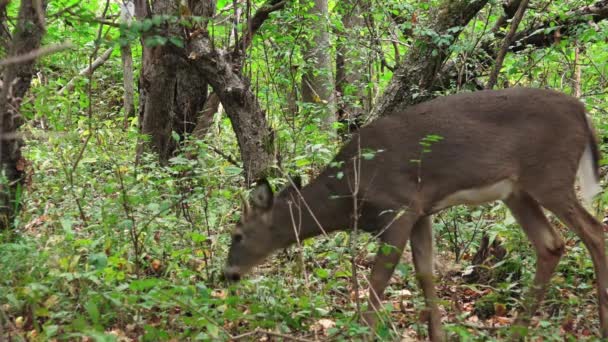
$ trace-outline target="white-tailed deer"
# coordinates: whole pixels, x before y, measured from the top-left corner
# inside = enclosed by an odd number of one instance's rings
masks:
[[[354,221],[354,193],[358,202],[357,222],[361,229],[378,233],[381,241],[394,247],[389,254],[378,253],[370,277],[370,310],[380,307],[384,291],[408,239],[411,245],[416,272],[429,310],[429,333],[432,340],[443,340],[433,281],[431,215],[448,207],[461,204],[480,204],[497,200],[503,201],[526,233],[536,251],[537,261],[534,285],[517,321],[524,326],[538,308],[554,270],[564,250],[564,242],[546,218],[542,208],[548,209],[578,235],[590,252],[596,273],[601,336],[608,337],[608,273],[602,225],[580,205],[575,192],[575,179],[578,172],[584,197],[589,200],[600,191],[598,171],[599,154],[592,127],[587,119],[583,105],[575,98],[550,90],[516,88],[497,91],[482,91],[439,98],[382,118],[361,129],[339,152],[332,163],[312,182],[300,190],[287,189],[275,197],[267,182],[263,181],[252,191],[251,205],[247,205],[233,236],[225,272],[227,279],[236,280],[272,252],[301,240],[327,232],[350,229]],[[366,321],[374,322],[373,315],[367,314]],[[359,158],[363,154],[374,158]]]

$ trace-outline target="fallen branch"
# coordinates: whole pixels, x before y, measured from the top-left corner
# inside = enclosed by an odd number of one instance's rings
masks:
[[[40,48],[21,55],[9,57],[2,60],[0,60],[0,66],[4,66],[16,64],[20,64],[28,62],[35,60],[39,57],[55,53],[67,49],[72,48],[74,44],[67,43],[52,45]]]
[[[87,76],[91,74],[108,60],[111,55],[113,51],[113,47],[109,48],[92,63],[84,69],[79,72],[78,76],[71,79],[64,87],[60,89],[58,93],[62,94],[67,91],[71,91],[74,88],[77,77],[83,76]]]
[[[260,334],[264,334],[285,339],[288,341],[307,342],[313,342],[313,340],[302,338],[292,336],[276,332],[265,330],[258,328],[254,330],[240,335],[235,336],[231,336],[231,340],[240,340],[245,338],[254,336]]]

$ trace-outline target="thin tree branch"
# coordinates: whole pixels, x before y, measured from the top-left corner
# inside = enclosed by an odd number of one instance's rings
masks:
[[[495,86],[500,70],[502,67],[504,60],[512,41],[514,36],[528,6],[529,0],[522,0],[511,22],[509,33],[507,35],[504,39],[503,44],[499,52],[493,69],[490,74],[486,89],[491,89]]]
[[[110,47],[101,55],[96,59],[88,66],[80,71],[77,77],[72,78],[64,87],[60,89],[58,93],[62,94],[67,91],[71,91],[74,88],[76,80],[79,76],[87,76],[91,74],[108,60],[111,55],[113,51],[113,47]]]
[[[67,49],[72,48],[74,45],[68,42],[67,43],[57,44],[43,47],[18,56],[14,56],[0,60],[0,66],[5,66],[15,64],[20,64],[33,61],[40,57],[58,52]]]
[[[255,34],[263,24],[269,17],[271,13],[283,9],[288,0],[268,0],[261,8],[257,10],[253,17],[249,19],[249,22],[245,30],[242,34],[240,39],[237,40],[233,48],[233,57],[238,57],[250,46],[252,39]]]

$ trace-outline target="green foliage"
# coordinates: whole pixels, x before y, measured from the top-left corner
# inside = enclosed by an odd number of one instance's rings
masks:
[[[100,1],[50,0],[45,45],[69,40],[78,48],[43,57],[38,64],[40,72],[21,108],[28,174],[18,231],[0,233],[0,324],[14,336],[32,340],[75,340],[89,338],[106,342],[128,338],[147,340],[223,340],[258,329],[296,336],[321,336],[337,340],[359,340],[371,331],[358,323],[351,277],[349,235],[342,233],[305,242],[280,253],[239,285],[230,287],[219,280],[232,228],[239,216],[240,196],[244,189],[242,169],[225,156],[238,156],[238,146],[228,117],[217,119],[206,138],[181,140],[180,151],[162,166],[153,155],[136,156],[136,145],[147,138],[138,134],[138,118],[131,118],[127,128],[123,128],[121,63],[118,49],[91,79],[75,75],[89,65],[93,50],[132,44],[136,71],[141,63],[140,37],[144,34],[147,47],[171,44],[181,49],[187,42],[180,36],[161,34],[167,23],[180,23],[190,35],[203,19],[174,16],[157,16],[122,27],[105,27],[98,41],[98,19],[106,3]],[[493,324],[497,316],[513,316],[533,278],[535,257],[524,235],[502,205],[491,205],[481,208],[452,208],[435,219],[436,247],[458,271],[441,275],[439,293],[449,321],[446,328],[451,338],[465,340],[504,339],[511,332],[506,328],[490,330],[476,329],[474,318]],[[345,88],[340,99],[363,113],[387,86],[393,74],[387,67],[397,66],[415,44],[427,44],[434,49],[447,47],[458,70],[484,70],[482,44],[505,31],[489,32],[502,12],[499,2],[493,2],[469,25],[441,35],[431,29],[429,14],[441,1],[404,1],[382,0],[371,2],[359,27],[345,28],[342,19],[349,11],[342,2],[330,1],[331,55],[336,56],[339,41],[365,77]],[[302,103],[299,90],[304,62],[301,45],[311,37],[315,22],[308,11],[313,2],[291,2],[282,10],[274,13],[259,31],[245,57],[244,74],[251,77],[251,85],[275,132],[275,140],[283,174],[297,173],[309,182],[332,158],[340,144],[333,133],[319,128],[323,104]],[[508,55],[500,77],[511,86],[551,87],[573,94],[574,42],[580,47],[581,97],[595,122],[601,142],[608,131],[606,23],[577,25],[575,34],[546,49],[531,49]],[[582,338],[597,328],[593,268],[587,252],[573,235],[561,228],[568,250],[559,266],[537,324],[528,331],[535,339],[554,340]],[[403,259],[387,292],[389,296],[376,339],[395,340],[405,331],[427,336],[418,314],[424,306],[411,263]],[[459,272],[468,266],[482,231],[505,240],[507,259],[493,266],[491,280],[484,284],[464,284]],[[229,47],[233,30],[232,1],[217,1],[218,18],[208,29],[218,47]],[[568,10],[594,1],[552,1],[544,11],[531,8],[521,27],[568,15]],[[357,238],[355,260],[366,267],[375,253],[390,253],[393,249],[364,234]],[[419,164],[436,144],[451,143],[431,134],[420,141]],[[361,157],[372,164],[382,150],[362,150]],[[368,266],[359,272],[359,285],[367,288]],[[332,163],[337,178],[345,177],[342,163]],[[75,76],[75,87],[71,92],[57,93]],[[16,17],[17,1],[9,2],[8,19]],[[472,85],[453,85],[445,93],[461,91]],[[110,19],[118,13],[117,3],[110,3]],[[334,324],[326,328],[318,325],[324,319]],[[236,27],[239,34],[247,24],[242,20]],[[608,199],[608,191],[600,200],[601,210]],[[252,1],[255,10],[264,1]],[[287,182],[279,176],[272,184]],[[457,41],[454,35],[462,29],[463,33]],[[553,26],[544,33],[556,34]]]

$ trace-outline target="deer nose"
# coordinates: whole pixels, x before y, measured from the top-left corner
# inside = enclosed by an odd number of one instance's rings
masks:
[[[224,271],[224,278],[228,281],[233,282],[237,282],[240,280],[241,276],[237,269],[233,267],[226,267]]]

